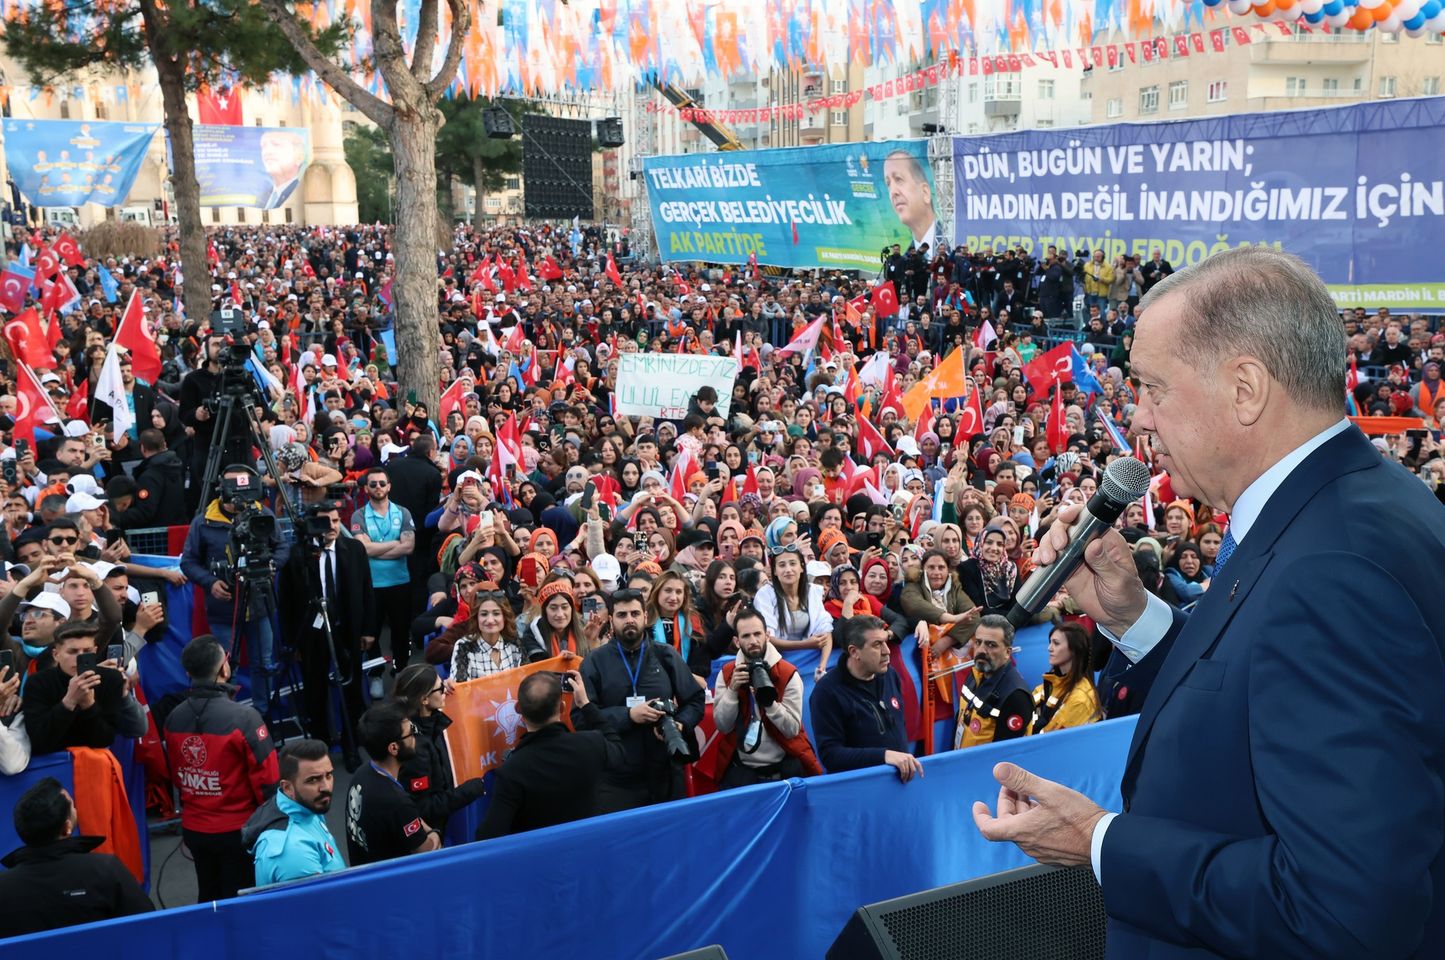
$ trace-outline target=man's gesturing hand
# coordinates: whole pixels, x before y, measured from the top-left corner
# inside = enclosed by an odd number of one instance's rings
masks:
[[[1081,610],[1116,636],[1122,636],[1143,613],[1147,605],[1148,594],[1137,573],[1130,547],[1117,530],[1109,530],[1085,547],[1084,561],[1065,582],[1065,589],[1077,602]],[[1039,542],[1032,559],[1037,567],[1052,563],[1069,544],[1069,532],[1084,506],[1076,504],[1064,508]]]
[[[973,819],[981,834],[990,841],[1013,841],[1024,852],[1042,863],[1066,866],[1090,864],[1093,829],[1106,812],[1081,794],[1056,783],[1042,779],[1011,763],[1003,762],[994,767],[993,774],[1000,784],[997,816],[992,816],[986,803],[977,800],[972,806]]]

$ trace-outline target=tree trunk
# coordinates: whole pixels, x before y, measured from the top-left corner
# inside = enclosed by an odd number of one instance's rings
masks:
[[[206,241],[199,199],[199,187],[195,168],[192,123],[187,109],[184,64],[171,61],[159,47],[156,18],[146,17],[148,42],[156,68],[162,97],[164,126],[171,145],[171,178],[176,210],[181,264],[184,280],[182,295],[187,317],[195,322],[210,318],[212,308]]]
[[[473,219],[473,228],[478,231],[482,231],[485,227],[485,214],[484,207],[485,187],[484,189],[486,166],[481,156],[473,156],[473,176],[475,199],[475,205]]]
[[[407,104],[394,102],[395,114],[388,130],[392,149],[396,183],[395,227],[393,245],[395,275],[393,282],[398,381],[402,392],[413,391],[434,418],[438,413],[439,383],[437,284],[437,227],[438,217],[434,150],[436,136],[441,124],[441,115],[433,103]]]

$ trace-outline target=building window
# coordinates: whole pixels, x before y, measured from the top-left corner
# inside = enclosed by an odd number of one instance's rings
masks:
[[[71,115],[70,107],[68,99],[62,99],[60,105],[60,115],[61,119],[69,119]]]
[[[506,189],[511,190],[515,190],[520,189],[520,178],[516,176],[510,176],[506,178],[505,183]]]
[[[977,82],[968,84],[968,92],[967,99],[968,103],[977,103],[979,99],[979,86]]]
[[[831,111],[831,123],[835,126],[846,126],[847,120],[846,111]]]
[[[262,224],[270,224],[270,209],[262,209],[260,214]]]
[[[1123,51],[1121,50],[1116,58],[1114,63],[1107,66],[1107,72],[1121,72],[1124,68],[1124,63],[1125,57]]]
[[[1363,78],[1358,76],[1353,79],[1353,91],[1360,94],[1363,90]]]
[[[237,222],[244,225],[247,221],[246,208],[237,207]]]
[[[1441,79],[1438,75],[1424,78],[1422,86],[1422,95],[1431,96],[1439,95],[1441,91]]]
[[[836,79],[831,81],[830,90],[831,94],[838,94],[847,92],[847,83],[846,79]]]
[[[1216,80],[1209,83],[1207,90],[1207,99],[1209,103],[1222,102],[1227,99],[1227,81],[1221,80]]]
[[[1055,97],[1055,81],[1051,79],[1038,80],[1038,91],[1037,95],[1039,100],[1053,100]]]
[[[254,125],[259,127],[263,125],[262,119],[260,116],[256,116],[253,120]]]
[[[1051,119],[1041,119],[1035,122],[1035,128],[1052,128],[1055,122]]]
[[[93,99],[93,103],[95,115],[95,119],[100,120],[104,120],[108,119],[108,111],[105,103],[97,99]]]
[[[1338,78],[1325,78],[1322,82],[1322,91],[1325,96],[1337,96],[1339,92],[1339,82]]]
[[[1123,116],[1122,98],[1115,97],[1108,100],[1106,106],[1106,115],[1110,118],[1117,118]]]
[[[1188,104],[1188,81],[1183,80],[1171,82],[1168,87],[1169,101],[1169,109],[1173,110],[1184,109]]]
[[[285,223],[289,224],[293,223],[293,209],[289,206],[284,209],[284,215]]]
[[[1424,41],[1426,45],[1442,45],[1442,35],[1439,33],[1426,33]]]
[[[1396,78],[1393,76],[1383,76],[1379,78],[1378,89],[1378,96],[1382,98],[1393,98],[1396,94]]]
[[[1307,78],[1290,76],[1286,78],[1286,96],[1293,97],[1305,96],[1307,85]]]
[[[1380,42],[1392,44],[1397,42],[1397,34],[1385,32],[1380,34]]]
[[[220,223],[221,219],[219,207],[210,207],[211,217],[211,223]]]
[[[1156,113],[1159,105],[1159,88],[1156,84],[1148,87],[1141,88],[1139,92],[1139,105],[1138,112],[1142,115]]]

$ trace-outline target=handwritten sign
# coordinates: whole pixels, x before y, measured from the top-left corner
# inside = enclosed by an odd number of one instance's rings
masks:
[[[617,414],[679,420],[685,417],[691,400],[699,389],[711,385],[718,394],[717,414],[728,418],[732,390],[740,366],[733,357],[679,354],[625,353],[620,355],[615,396]]]

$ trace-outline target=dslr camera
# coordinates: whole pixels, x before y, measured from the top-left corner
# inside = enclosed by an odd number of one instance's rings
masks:
[[[663,714],[655,723],[661,733],[670,759],[676,763],[688,763],[691,756],[691,752],[682,734],[681,729],[675,718],[675,709],[669,701],[662,699],[654,699],[647,705]]]
[[[747,660],[746,666],[753,695],[760,707],[767,708],[773,705],[778,700],[778,692],[773,682],[767,665],[764,659],[760,657]]]

